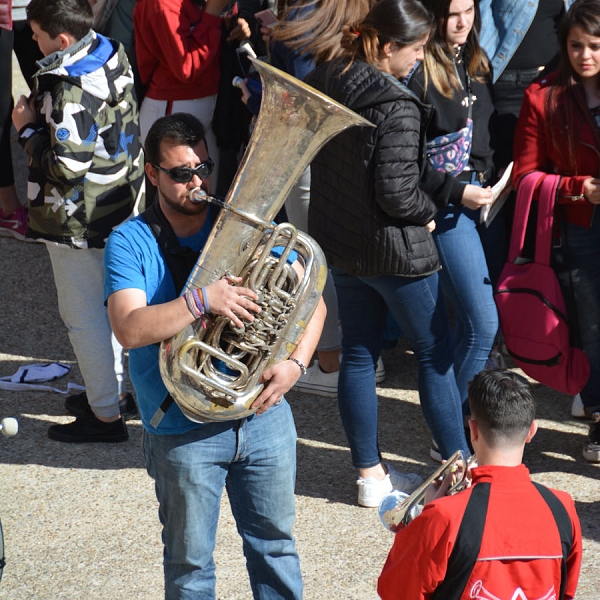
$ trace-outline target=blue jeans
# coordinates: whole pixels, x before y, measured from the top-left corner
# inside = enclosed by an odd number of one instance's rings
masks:
[[[479,216],[479,212],[456,206],[450,206],[437,212],[434,239],[439,252],[442,269],[439,274],[443,290],[454,310],[456,321],[454,336],[455,343],[454,366],[457,383],[465,415],[470,413],[468,405],[468,384],[477,373],[484,369],[498,330],[498,317],[485,256],[476,226]]]
[[[591,366],[590,378],[581,393],[582,402],[588,411],[600,410],[600,219],[597,209],[590,229],[567,223],[561,222],[563,234],[561,239],[562,245],[553,250],[553,264],[559,279],[567,307],[571,327],[576,329],[577,342],[587,355]]]
[[[165,599],[215,600],[215,566],[213,555],[222,491],[226,487],[233,515],[243,542],[243,549],[254,598],[267,600],[300,599],[302,595],[302,579],[292,529],[295,516],[294,493],[296,466],[296,431],[289,404],[284,400],[260,416],[254,415],[243,420],[208,423],[184,434],[159,436],[144,432],[144,451],[148,473],[155,481],[156,494],[159,502],[159,516],[163,526]]]
[[[390,311],[410,343],[418,362],[418,383],[421,407],[426,421],[445,459],[459,448],[469,454],[464,432],[460,398],[453,367],[454,346],[446,309],[441,292],[437,274],[418,278],[387,276],[365,278],[352,276],[334,267],[332,271],[336,285],[342,332],[343,354],[338,383],[338,400],[341,417],[356,468],[374,467],[381,462],[378,440],[378,402],[376,393],[375,372],[383,341],[387,310]]]

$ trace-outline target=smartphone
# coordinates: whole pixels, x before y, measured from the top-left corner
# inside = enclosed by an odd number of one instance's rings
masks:
[[[257,21],[263,26],[268,28],[272,28],[277,25],[279,21],[273,10],[267,9],[255,13],[254,16]]]

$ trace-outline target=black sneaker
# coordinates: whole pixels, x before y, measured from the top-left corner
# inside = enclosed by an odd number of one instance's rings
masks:
[[[430,457],[434,460],[440,463],[444,463],[443,462],[442,456],[438,445],[433,437],[432,439],[430,449]],[[469,427],[465,427],[465,434],[467,441],[468,446],[470,451],[473,456],[474,450],[471,443],[470,432]]]
[[[68,413],[77,416],[82,416],[85,414],[93,414],[85,391],[75,395],[68,396],[65,402],[65,407]],[[139,418],[139,414],[137,406],[131,393],[127,393],[124,397],[119,400],[120,411],[125,421]]]
[[[88,443],[93,442],[112,443],[123,442],[127,441],[129,437],[128,432],[123,419],[121,418],[116,421],[108,423],[99,420],[90,412],[76,418],[74,422],[63,425],[53,425],[48,430],[48,438],[58,441],[73,443]]]
[[[442,463],[443,461],[442,457],[441,452],[438,445],[435,440],[435,439],[432,438],[431,442],[430,451],[430,457],[437,462]]]
[[[587,440],[584,446],[583,453],[583,457],[588,461],[594,463],[600,463],[600,412],[595,412],[591,415],[592,423],[590,426]]]

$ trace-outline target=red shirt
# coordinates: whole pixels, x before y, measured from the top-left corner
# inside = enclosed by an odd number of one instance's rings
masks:
[[[583,182],[590,177],[600,177],[600,151],[592,128],[590,116],[583,113],[587,110],[585,97],[581,88],[575,87],[572,95],[562,94],[557,102],[562,106],[570,106],[574,120],[574,134],[577,142],[575,148],[575,167],[569,166],[567,147],[566,143],[561,143],[558,148],[550,143],[548,127],[549,120],[546,107],[546,99],[549,89],[556,83],[556,72],[530,85],[525,93],[515,134],[514,151],[513,184],[515,188],[523,175],[538,170],[561,175],[558,193],[557,202],[566,206],[566,218],[571,223],[589,228],[594,212],[594,206],[583,198],[573,199],[583,193]]]
[[[208,14],[190,0],[138,0],[133,12],[137,62],[142,81],[150,84],[145,95],[156,100],[187,100],[211,96],[217,94],[220,76],[221,40],[221,18]]]
[[[461,598],[465,600],[476,598],[495,598],[499,600],[538,600],[554,598],[552,592],[558,594],[560,587],[562,551],[559,532],[550,508],[531,482],[528,469],[523,465],[516,467],[479,467],[473,470],[473,483],[490,481],[491,485],[487,515],[479,557]],[[383,600],[427,600],[444,579],[447,565],[472,488],[453,496],[443,498],[427,504],[422,513],[405,528],[398,531],[378,582],[378,592]],[[567,562],[568,573],[565,595],[566,600],[574,598],[580,571],[582,543],[580,526],[572,498],[566,493],[553,490],[565,507],[573,524],[573,546]]]

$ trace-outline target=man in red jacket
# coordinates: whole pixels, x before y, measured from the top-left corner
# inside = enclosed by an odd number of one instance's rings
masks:
[[[468,599],[493,598],[511,600],[574,599],[579,576],[582,550],[581,529],[572,498],[567,493],[538,487],[531,481],[528,469],[521,463],[524,446],[536,434],[535,403],[530,385],[524,378],[508,370],[488,370],[476,375],[469,388],[471,439],[479,464],[472,472],[472,485],[468,490],[452,496],[439,497],[426,505],[422,513],[406,527],[398,531],[378,583],[378,592],[382,599],[422,600],[437,598],[435,590],[444,589],[444,598]],[[477,512],[481,530],[476,530],[471,519]],[[472,560],[464,560],[467,547],[471,550]]]

